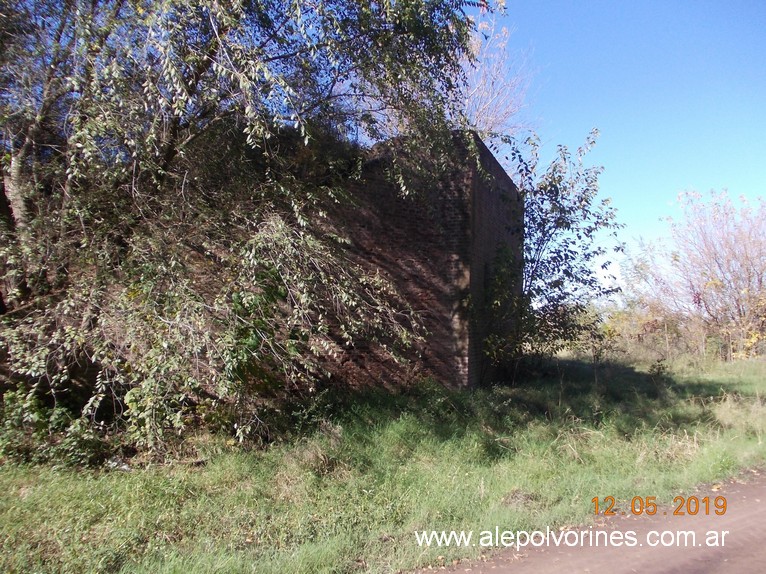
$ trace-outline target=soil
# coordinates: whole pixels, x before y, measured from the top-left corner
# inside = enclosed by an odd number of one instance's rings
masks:
[[[622,514],[628,508],[620,508],[616,517],[599,516],[593,526],[574,529],[578,533],[598,530],[634,532],[637,543],[634,547],[620,546],[543,546],[520,552],[511,549],[498,552],[484,561],[464,562],[451,566],[421,571],[481,574],[513,574],[586,573],[607,572],[611,574],[643,573],[664,574],[761,574],[766,572],[766,471],[751,470],[738,478],[698,488],[695,494],[699,499],[709,495],[711,503],[709,515],[701,511],[696,515],[677,516],[673,514],[675,506],[660,507],[654,516]],[[651,546],[648,541],[657,542],[657,535],[652,531],[663,532],[694,531],[696,545]],[[713,505],[714,497],[725,497],[727,502],[726,513],[722,516],[715,515]],[[705,541],[711,533],[718,537],[718,546],[708,546]],[[671,534],[664,534],[669,543]]]

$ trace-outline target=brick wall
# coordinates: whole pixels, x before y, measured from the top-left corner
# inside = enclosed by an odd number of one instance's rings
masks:
[[[515,253],[520,265],[523,246],[523,203],[516,187],[508,175],[487,147],[477,138],[480,163],[485,173],[473,168],[470,199],[471,208],[470,233],[470,279],[471,307],[467,383],[473,386],[492,378],[496,374],[485,355],[482,342],[491,330],[498,327],[494,314],[496,310],[490,305],[489,290],[498,250],[505,246]],[[520,295],[522,287],[520,283],[511,287]]]
[[[430,375],[453,387],[475,386],[495,375],[484,356],[482,343],[493,323],[491,313],[485,305],[488,286],[498,248],[505,244],[520,253],[523,230],[523,209],[516,187],[488,149],[476,138],[475,146],[479,159],[456,137],[454,155],[448,168],[433,177],[414,178],[410,195],[404,197],[385,172],[390,166],[390,156],[380,151],[365,165],[363,179],[351,189],[353,207],[339,207],[344,227],[352,240],[354,256],[365,265],[378,270],[389,277],[419,316],[427,331],[424,344],[408,353],[410,368],[378,364],[371,348],[350,350],[344,364],[345,374],[397,385],[405,377]]]

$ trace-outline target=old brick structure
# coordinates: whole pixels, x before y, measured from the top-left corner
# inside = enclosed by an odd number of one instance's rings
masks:
[[[403,375],[399,365],[376,364],[373,349],[358,349],[346,359],[345,370],[357,370],[357,376],[384,382],[396,382],[403,376],[430,374],[446,384],[456,387],[475,386],[488,381],[495,375],[483,351],[483,341],[495,324],[492,309],[487,308],[487,296],[498,250],[503,246],[518,256],[514,258],[520,266],[523,235],[523,205],[517,188],[486,146],[475,136],[475,145],[468,146],[456,136],[454,153],[448,168],[436,176],[416,178],[410,193],[405,197],[385,173],[390,167],[390,156],[383,152],[373,156],[364,167],[363,181],[353,191],[357,203],[345,220],[358,259],[388,276],[418,314],[426,330],[424,342],[409,356],[410,370]],[[520,284],[509,288],[520,290]]]

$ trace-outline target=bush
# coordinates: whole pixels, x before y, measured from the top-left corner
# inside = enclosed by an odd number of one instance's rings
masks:
[[[113,445],[102,435],[98,433],[80,418],[73,419],[70,413],[61,407],[47,408],[34,393],[17,390],[4,392],[0,417],[0,457],[15,463],[53,463],[58,466],[93,466],[102,463],[113,451]]]

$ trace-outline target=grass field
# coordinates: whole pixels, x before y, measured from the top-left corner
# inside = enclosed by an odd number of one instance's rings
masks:
[[[297,439],[255,452],[243,452],[216,437],[200,436],[193,440],[194,461],[113,471],[75,470],[7,465],[0,468],[0,570],[6,572],[277,572],[392,572],[476,555],[478,548],[421,548],[415,543],[415,530],[531,529],[586,523],[593,510],[591,498],[612,495],[622,500],[653,494],[666,501],[699,483],[720,479],[743,467],[761,465],[766,458],[766,361],[717,366],[704,372],[654,370],[650,373],[618,365],[602,365],[598,371],[574,361],[559,363],[515,386],[455,394],[427,382],[404,393],[324,394],[306,416],[314,430]]]

